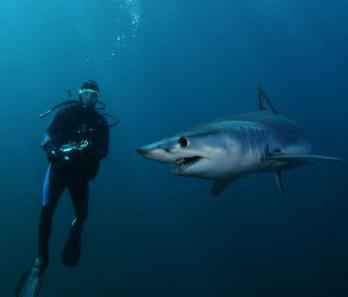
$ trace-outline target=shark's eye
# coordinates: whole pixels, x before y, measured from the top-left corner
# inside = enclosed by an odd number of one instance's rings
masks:
[[[188,139],[184,137],[180,137],[178,141],[181,147],[185,148],[187,147],[189,143]]]

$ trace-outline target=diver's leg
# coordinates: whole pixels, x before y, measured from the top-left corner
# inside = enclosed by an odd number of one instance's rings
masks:
[[[72,223],[69,236],[64,249],[63,254],[62,260],[64,264],[69,267],[74,267],[78,265],[80,256],[81,244],[81,232],[82,234],[84,224],[87,218],[88,212],[88,200],[89,192],[88,185],[89,183],[87,179],[78,179],[68,185],[68,187],[72,200],[75,212],[75,218]]]
[[[39,255],[42,259],[43,263],[42,265],[44,270],[48,266],[49,249],[48,245],[51,232],[53,215],[57,205],[59,199],[64,189],[64,185],[62,176],[50,165],[47,171],[44,184],[43,191],[43,197],[41,213],[39,223]]]
[[[75,219],[73,222],[72,226],[76,226],[76,228],[82,232],[83,226],[85,221],[86,221],[88,214],[88,210],[89,188],[89,181],[86,179],[82,178],[75,181],[70,185],[68,187],[71,197],[72,200],[75,213]]]

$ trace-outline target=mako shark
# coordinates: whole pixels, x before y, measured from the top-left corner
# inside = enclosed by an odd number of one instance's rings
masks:
[[[259,86],[258,90],[259,112],[246,113],[218,119],[182,132],[176,135],[142,147],[136,151],[145,157],[163,163],[174,163],[173,173],[180,176],[188,176],[206,179],[214,181],[211,191],[211,195],[218,196],[230,184],[238,179],[255,173],[274,172],[280,191],[284,193],[283,176],[284,171],[303,165],[311,163],[315,160],[322,159],[336,161],[344,161],[340,158],[331,156],[315,155],[311,153],[311,145],[304,132],[297,123],[280,115],[263,89]]]

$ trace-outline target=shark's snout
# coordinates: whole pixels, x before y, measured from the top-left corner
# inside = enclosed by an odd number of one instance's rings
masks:
[[[168,162],[173,162],[173,156],[165,149],[159,144],[158,143],[154,143],[139,148],[138,147],[137,152],[144,157],[155,161],[167,163]]]
[[[147,147],[142,147],[140,148],[139,148],[135,151],[138,151],[136,152],[143,156],[146,156],[148,153],[148,149],[145,148]]]
[[[174,165],[172,172],[177,175],[190,175],[194,176],[202,174],[201,173],[206,171],[207,164],[209,164],[208,160],[205,156],[203,151],[196,148],[192,148],[193,143],[188,141],[190,140],[185,137],[176,137],[172,138],[167,138],[163,140],[138,148],[137,152],[144,157],[158,162],[165,163],[169,163]]]
[[[141,147],[136,150],[137,152],[138,153],[144,157],[155,160],[156,158],[156,151],[159,149],[157,149],[152,145],[148,145]]]

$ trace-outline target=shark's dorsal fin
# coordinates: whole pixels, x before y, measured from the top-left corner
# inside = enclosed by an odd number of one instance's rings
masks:
[[[217,196],[221,194],[229,184],[230,184],[237,179],[232,178],[234,179],[224,179],[216,180],[213,184],[211,188],[210,192],[213,196]]]
[[[283,170],[278,170],[280,171],[276,171],[275,174],[276,179],[281,195],[284,195],[284,189],[283,174]]]
[[[278,114],[278,113],[271,101],[264,90],[263,91],[262,87],[258,86],[258,95],[259,105],[259,109],[263,111],[270,111],[274,113]]]

